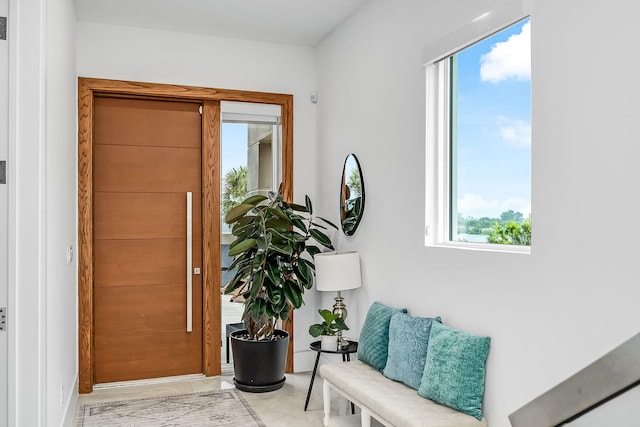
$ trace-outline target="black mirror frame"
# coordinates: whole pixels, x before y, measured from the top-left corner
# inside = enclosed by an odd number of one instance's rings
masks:
[[[340,219],[341,227],[345,235],[350,236],[354,234],[362,218],[365,205],[365,188],[362,170],[360,163],[357,157],[354,153],[349,153],[346,157],[343,166],[340,193]],[[346,168],[350,158],[352,158],[355,163],[360,181],[360,193],[359,208],[354,217],[349,220],[348,222],[346,201],[348,200],[346,196],[345,188],[347,188],[346,181],[348,179],[347,174],[348,172]]]

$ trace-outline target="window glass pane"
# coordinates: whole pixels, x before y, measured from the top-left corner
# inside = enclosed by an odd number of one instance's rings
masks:
[[[236,269],[228,270],[234,258],[229,255],[230,245],[235,239],[225,221],[226,213],[248,197],[259,194],[266,196],[268,192],[277,189],[281,180],[281,144],[280,105],[264,104],[221,101],[220,169],[220,190],[221,232],[220,241],[221,273],[221,316],[222,336],[234,329],[226,329],[229,324],[239,329],[244,310],[243,297],[236,292],[224,295],[224,289],[236,273]],[[228,347],[228,339],[223,341],[221,349],[223,375],[229,373],[230,365],[233,361],[232,352]]]
[[[526,19],[451,56],[450,129],[450,225],[449,236],[452,241],[530,245],[531,181],[531,144],[530,19]]]
[[[223,121],[221,132],[221,217],[222,267],[230,265],[231,258],[227,254],[229,245],[233,239],[230,228],[224,220],[228,211],[248,197],[257,194],[267,195],[269,191],[275,190],[274,179],[275,175],[273,157],[277,142],[277,125],[265,123],[243,122],[236,121],[232,122]],[[224,286],[233,276],[233,271],[225,271],[223,275],[222,285]],[[274,134],[276,138],[274,145]]]

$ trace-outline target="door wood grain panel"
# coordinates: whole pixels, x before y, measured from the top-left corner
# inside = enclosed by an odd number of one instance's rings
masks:
[[[186,192],[182,193],[94,193],[94,239],[137,239],[156,238],[160,239],[175,238],[185,238],[186,216],[185,210],[186,198]],[[194,233],[201,234],[201,198],[199,193],[193,193],[193,209]]]
[[[173,331],[158,333],[119,335],[96,335],[95,344],[96,383],[100,383],[190,374],[202,372],[202,330],[195,330],[189,334]]]
[[[201,119],[199,113],[200,103],[171,102],[141,99],[129,99],[124,104],[120,98],[98,97],[95,102],[96,107],[99,111],[94,123],[95,132],[101,136],[97,144],[124,145],[163,146],[200,148],[200,125]]]
[[[186,292],[184,284],[178,285],[154,285],[154,300],[149,299],[147,287],[143,286],[109,287],[96,288],[95,296],[101,301],[95,313],[96,323],[96,334],[103,336],[114,335],[112,339],[115,343],[118,339],[117,335],[159,332],[184,331],[185,325],[185,305],[176,305],[174,301],[184,301],[186,297]],[[194,297],[193,302],[193,330],[202,330],[202,300],[201,283],[194,283],[193,288]],[[123,342],[118,342],[119,346],[126,344],[127,337],[122,337]],[[123,306],[123,301],[128,301],[128,306]],[[104,330],[106,324],[108,329]]]
[[[179,375],[203,372],[202,335],[202,275],[187,269],[186,254],[188,249],[193,253],[193,268],[202,266],[202,184],[201,115],[192,103],[116,98],[98,99],[95,112],[97,127],[93,156],[94,191],[94,294],[95,378],[97,383]],[[193,193],[192,208],[192,245],[187,249],[187,192]],[[184,129],[184,147],[173,147],[173,126]],[[192,296],[187,303],[187,276],[192,280]],[[187,316],[192,324],[192,330],[187,330]],[[193,308],[190,316],[187,310],[188,304]]]
[[[194,148],[150,147],[111,145],[95,145],[93,155],[101,160],[94,165],[94,192],[173,192],[200,191],[201,185],[201,172],[200,168],[201,150]]]
[[[148,239],[140,240],[133,239],[129,240],[96,240],[94,249],[96,258],[101,261],[95,265],[94,280],[96,288],[104,287],[130,285],[181,284],[185,284],[185,275],[182,270],[186,264],[186,239]],[[193,267],[200,267],[202,263],[202,243],[198,241],[193,244]]]

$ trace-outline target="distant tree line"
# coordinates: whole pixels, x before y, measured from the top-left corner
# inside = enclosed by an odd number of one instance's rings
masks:
[[[531,220],[530,215],[525,219],[522,213],[509,210],[500,214],[500,218],[494,218],[484,217],[478,218],[458,216],[458,233],[481,235],[487,235],[489,243],[513,245],[523,245],[527,246],[531,245]]]

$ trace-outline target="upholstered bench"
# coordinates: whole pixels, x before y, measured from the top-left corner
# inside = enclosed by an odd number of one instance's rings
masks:
[[[358,360],[346,363],[323,364],[319,371],[323,381],[324,426],[360,425],[364,427],[370,426],[372,417],[386,426],[409,427],[487,427],[487,422],[483,415],[483,404],[486,364],[490,343],[490,337],[473,335],[443,324],[440,317],[412,317],[403,309],[392,308],[374,301],[368,312],[360,334],[357,356]],[[332,389],[360,408],[360,417],[351,416],[331,418],[331,393]]]
[[[371,425],[371,416],[386,426],[419,427],[487,427],[486,419],[480,421],[471,416],[419,396],[415,390],[401,383],[389,379],[385,377],[373,367],[360,361],[356,361],[325,364],[320,367],[320,374],[323,378],[324,426],[328,427],[337,424],[340,420],[330,420],[330,392],[334,390],[361,409],[359,426],[367,427]]]

